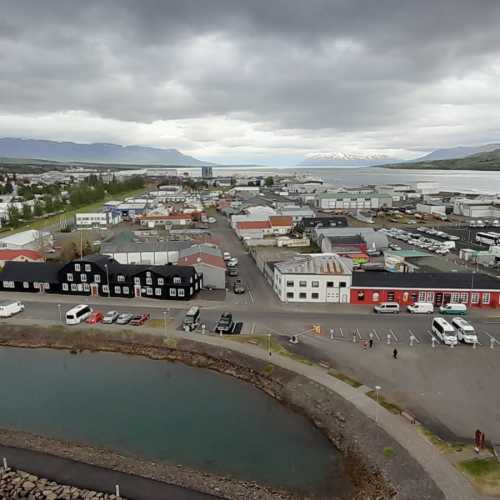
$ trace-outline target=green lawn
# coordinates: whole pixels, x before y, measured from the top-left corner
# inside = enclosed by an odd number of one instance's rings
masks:
[[[109,195],[103,200],[74,209],[69,209],[63,213],[45,218],[32,221],[21,226],[15,229],[6,228],[1,230],[3,232],[9,232],[7,233],[12,234],[31,229],[42,229],[48,226],[50,226],[56,223],[62,218],[66,218],[71,217],[78,213],[95,211],[101,209],[105,202],[112,200],[122,200],[127,197],[133,196],[144,193],[145,189],[141,188],[133,191],[126,192],[116,196]]]
[[[347,375],[332,369],[328,371],[329,374],[338,379],[350,385],[355,388],[359,388],[362,384],[353,378]]]
[[[378,396],[378,403],[393,414],[399,415],[402,413],[402,409],[397,405],[387,400],[380,394]],[[376,401],[377,401],[377,395],[375,390],[373,390],[367,393],[368,398],[369,397]]]
[[[460,462],[457,466],[481,492],[483,495],[494,496],[500,496],[500,464],[494,456],[490,458],[474,458]]]

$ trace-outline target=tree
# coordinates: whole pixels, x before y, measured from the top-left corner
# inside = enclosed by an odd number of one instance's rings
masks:
[[[10,180],[7,180],[7,181],[4,188],[5,189],[5,193],[9,194],[13,192],[13,186]]]
[[[20,221],[21,215],[17,207],[11,204],[8,208],[8,218],[9,222],[12,227],[16,227],[20,225]]]
[[[268,187],[272,187],[274,184],[274,180],[273,176],[269,176],[265,178],[265,186]]]
[[[30,206],[31,205],[25,204],[22,205],[22,219],[26,221],[31,219],[32,217],[32,210]]]
[[[39,217],[44,213],[43,207],[42,203],[38,200],[36,200],[33,208],[33,212],[34,216]]]

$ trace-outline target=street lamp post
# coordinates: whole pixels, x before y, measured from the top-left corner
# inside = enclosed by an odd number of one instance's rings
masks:
[[[110,288],[109,275],[109,271],[108,264],[104,264],[104,266],[106,270],[107,285],[108,291],[108,298],[110,298]]]
[[[59,321],[62,322],[62,317],[61,304],[59,303],[57,304],[59,315]]]
[[[381,386],[377,386],[379,385],[375,386],[376,396],[376,403],[377,401],[376,409],[375,420],[377,424],[378,422],[378,416],[379,410],[378,412],[379,402],[379,391],[381,390]]]
[[[268,333],[268,353],[270,357],[272,355],[271,348],[271,333]]]
[[[167,313],[165,310],[163,313],[164,323],[165,336],[167,333]]]

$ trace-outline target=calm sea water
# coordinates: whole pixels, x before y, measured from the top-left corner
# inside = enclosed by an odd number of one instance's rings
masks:
[[[228,175],[240,173],[252,173],[263,175],[300,173],[320,177],[325,181],[334,185],[350,187],[366,184],[411,183],[426,181],[437,182],[442,190],[459,191],[457,192],[500,193],[500,172],[459,171],[455,172],[443,170],[428,171],[423,170],[388,169],[373,167],[351,167],[347,168],[333,167],[328,168],[322,167],[285,167],[237,168],[214,168],[214,175]]]
[[[109,353],[85,353],[77,356],[61,351],[0,348],[0,427],[13,428],[58,438],[81,441],[101,447],[111,448],[147,458],[262,482],[299,491],[321,493],[332,488],[343,491],[347,488],[340,455],[320,432],[301,416],[296,414],[255,388],[233,378],[210,371],[167,362]]]

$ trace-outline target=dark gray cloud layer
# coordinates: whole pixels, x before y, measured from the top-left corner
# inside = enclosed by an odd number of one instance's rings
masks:
[[[224,116],[276,130],[299,129],[302,135],[357,134],[373,147],[414,148],[429,146],[426,134],[410,134],[415,128],[437,127],[436,137],[449,137],[452,131],[440,132],[441,127],[455,127],[457,140],[481,141],[490,139],[499,132],[498,125],[485,114],[481,126],[456,129],[456,120],[482,117],[481,106],[500,115],[499,67],[500,43],[500,3],[496,0],[431,0],[406,2],[399,0],[242,0],[125,0],[75,1],[62,0],[0,1],[0,60],[3,72],[0,81],[0,114],[22,116],[81,110],[106,119],[144,123]]]

